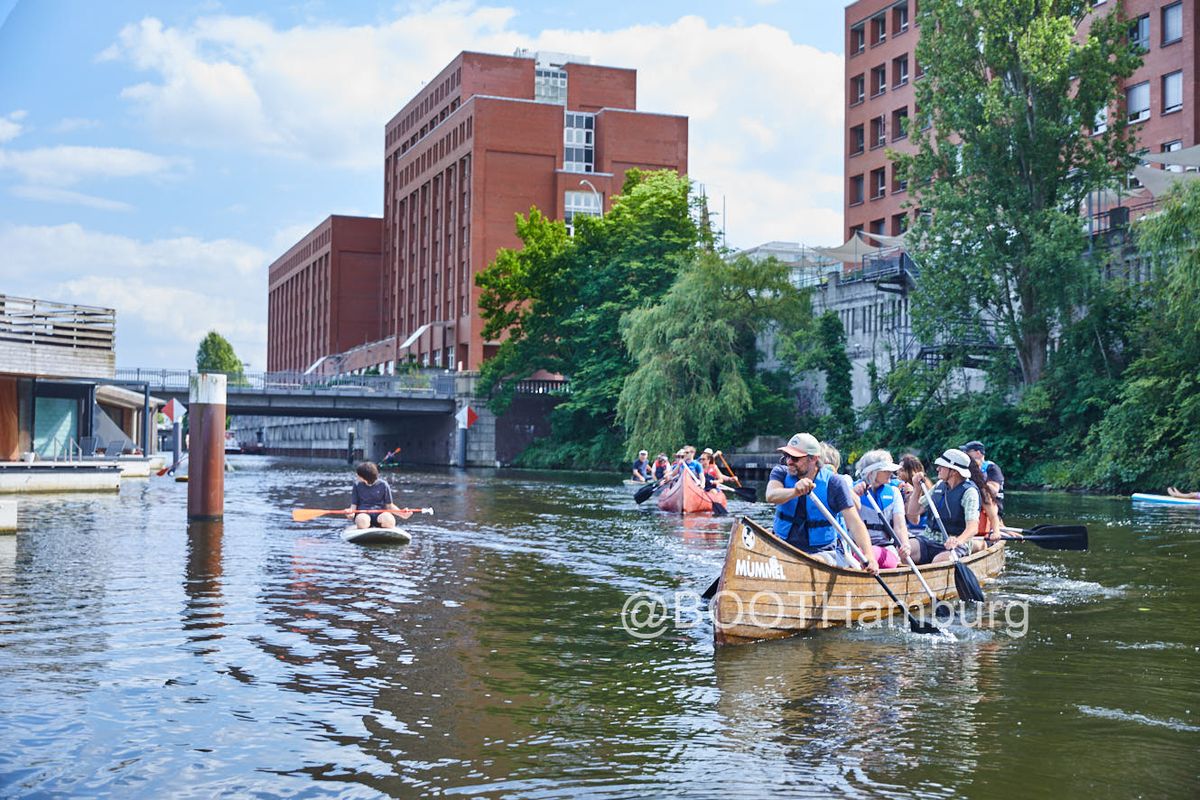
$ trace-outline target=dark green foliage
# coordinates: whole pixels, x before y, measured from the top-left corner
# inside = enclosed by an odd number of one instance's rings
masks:
[[[209,332],[201,342],[196,353],[196,359],[197,371],[206,372],[218,372],[227,375],[229,384],[245,384],[243,362],[238,358],[229,342],[220,334],[214,330]]]
[[[802,331],[792,338],[791,354],[797,372],[814,371],[822,373],[825,379],[825,406],[827,410],[825,417],[810,424],[813,431],[821,438],[835,443],[842,449],[847,451],[851,443],[858,438],[852,391],[853,381],[850,361],[846,351],[846,334],[840,318],[834,311],[826,311],[817,320],[811,331]]]
[[[624,441],[616,420],[617,401],[626,377],[633,371],[633,363],[623,345],[619,325],[624,313],[659,300],[671,284],[681,265],[691,260],[699,236],[690,214],[687,180],[670,171],[646,172],[631,170],[611,210],[602,218],[577,218],[575,238],[568,237],[564,224],[547,219],[535,209],[517,220],[517,232],[525,246],[519,251],[502,250],[476,281],[483,291],[480,306],[485,323],[484,339],[506,337],[496,356],[485,363],[481,373],[482,391],[492,392],[491,408],[502,412],[510,400],[513,382],[542,369],[571,377],[572,395],[552,412],[552,436],[530,447],[520,461],[529,466],[593,466],[600,463],[616,464]]]
[[[919,5],[920,38],[915,56],[925,75],[916,85],[916,104],[934,128],[915,133],[916,154],[892,156],[907,174],[914,204],[927,211],[912,229],[922,273],[921,291],[914,296],[914,324],[926,342],[941,332],[956,336],[979,329],[984,314],[998,321],[1000,332],[1016,346],[1023,384],[1032,385],[1041,377],[1052,332],[1084,298],[1089,274],[1081,253],[1085,244],[1077,213],[1086,193],[1111,183],[1132,168],[1133,135],[1121,113],[1111,113],[1106,133],[1088,135],[1098,110],[1118,104],[1120,79],[1131,75],[1141,60],[1127,45],[1127,26],[1118,9],[1091,24],[1087,36],[1077,41],[1078,22],[1093,9],[1087,0],[927,0]]]

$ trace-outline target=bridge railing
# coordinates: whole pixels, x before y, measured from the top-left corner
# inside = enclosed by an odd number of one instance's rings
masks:
[[[436,397],[454,397],[456,374],[433,370],[401,375],[343,375],[329,376],[307,375],[297,372],[277,372],[228,374],[227,392],[232,393],[339,393],[367,395],[430,395]],[[151,391],[170,392],[187,391],[195,371],[178,369],[123,368],[116,370],[115,380],[119,382],[147,383]]]

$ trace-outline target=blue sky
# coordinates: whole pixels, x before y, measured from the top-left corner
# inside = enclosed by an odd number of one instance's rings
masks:
[[[583,54],[599,63],[638,69],[640,108],[689,115],[691,177],[726,202],[729,244],[744,247],[775,239],[835,245],[841,228],[842,2],[821,0],[566,3],[408,2],[302,2],[296,3],[0,0],[0,293],[117,308],[119,366],[187,367],[204,332],[214,328],[229,338],[252,371],[265,366],[267,264],[330,213],[381,215],[383,125],[426,80],[462,49],[510,53],[518,46]]]

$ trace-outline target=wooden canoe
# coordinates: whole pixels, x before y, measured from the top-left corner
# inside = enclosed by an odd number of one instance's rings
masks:
[[[856,623],[872,623],[899,611],[876,580],[863,571],[831,566],[786,543],[750,519],[741,516],[736,523],[728,543],[725,561],[712,604],[715,643],[720,646],[793,636],[806,631]],[[915,575],[906,567],[883,570],[879,574],[903,603],[913,608],[930,605],[930,598]],[[963,559],[981,583],[994,579],[1004,566],[1004,541],[999,541]],[[939,600],[956,600],[953,562],[921,566],[921,573]]]
[[[719,490],[703,491],[703,483],[688,469],[684,468],[677,478],[659,492],[658,499],[658,506],[661,510],[677,513],[691,513],[712,512],[714,504],[726,507],[725,495]]]
[[[407,543],[411,541],[411,535],[404,530],[397,527],[388,528],[369,527],[365,528],[347,527],[341,534],[341,538],[348,542],[359,544]]]

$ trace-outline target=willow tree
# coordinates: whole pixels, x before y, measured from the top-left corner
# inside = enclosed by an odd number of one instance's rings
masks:
[[[687,441],[721,444],[744,436],[755,407],[754,398],[764,390],[757,371],[759,338],[769,327],[785,337],[809,321],[809,299],[790,283],[788,267],[773,259],[757,263],[745,257],[726,259],[710,251],[701,251],[682,271],[659,303],[633,310],[624,316],[621,327],[625,345],[638,366],[624,381],[616,412],[628,435],[627,455],[632,456],[641,447],[669,452]]]
[[[933,125],[915,133],[916,153],[892,156],[906,175],[913,202],[922,212],[913,230],[914,251],[921,268],[921,290],[914,299],[914,323],[924,339],[994,320],[1003,336],[1015,344],[1024,384],[1034,383],[1044,370],[1050,334],[1080,297],[1092,269],[1080,256],[1086,243],[1079,211],[1088,193],[1109,185],[1132,168],[1133,137],[1119,104],[1121,79],[1129,77],[1140,62],[1140,55],[1128,42],[1128,23],[1117,3],[1111,13],[1080,27],[1095,5],[1088,0],[922,0],[917,18],[921,34],[914,56],[925,75],[915,83],[916,121]]]

